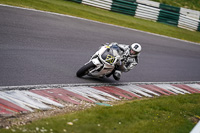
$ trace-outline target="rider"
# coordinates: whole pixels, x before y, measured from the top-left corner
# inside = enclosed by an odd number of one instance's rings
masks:
[[[117,64],[116,67],[115,71],[113,71],[113,76],[115,80],[119,80],[121,76],[121,72],[127,72],[134,68],[138,63],[139,61],[138,57],[142,49],[141,45],[138,43],[134,43],[130,45],[123,44],[119,44],[115,42],[114,43],[110,43],[109,46],[115,46],[119,47],[119,51],[118,51],[120,55],[121,59]]]

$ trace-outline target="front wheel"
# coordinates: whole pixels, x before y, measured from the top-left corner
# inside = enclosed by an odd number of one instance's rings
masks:
[[[87,73],[88,75],[88,73],[91,69],[95,68],[95,66],[92,61],[88,63],[79,69],[76,74],[77,77],[82,77],[86,75]]]

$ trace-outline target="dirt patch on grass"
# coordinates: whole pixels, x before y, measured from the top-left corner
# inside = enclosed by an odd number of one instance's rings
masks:
[[[200,120],[200,116],[193,116],[195,117],[191,117],[190,120],[195,124],[197,124]]]
[[[90,104],[88,103],[86,104],[76,105],[70,104],[66,106],[63,108],[59,108],[53,107],[53,109],[44,111],[40,110],[34,110],[34,112],[22,113],[13,114],[12,116],[1,116],[0,119],[0,128],[4,128],[8,129],[13,126],[16,126],[25,125],[32,122],[33,121],[45,118],[52,116],[54,116],[62,114],[70,113],[78,111],[83,110],[90,108],[97,105],[93,104]]]
[[[52,107],[54,109],[44,111],[40,110],[34,110],[34,112],[22,113],[13,114],[12,116],[0,116],[0,128],[4,128],[8,129],[14,126],[18,126],[25,125],[29,123],[31,123],[36,120],[38,120],[49,117],[59,115],[76,112],[79,111],[87,109],[93,107],[98,106],[100,106],[94,103],[89,103],[85,102],[79,105],[70,104],[66,104],[64,108],[60,108]],[[119,103],[124,103],[124,100],[120,101],[116,101],[108,102],[103,102],[112,105],[121,104]]]

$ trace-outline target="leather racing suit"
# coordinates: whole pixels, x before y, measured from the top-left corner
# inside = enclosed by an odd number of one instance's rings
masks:
[[[130,55],[130,45],[122,44],[114,43],[110,43],[110,46],[115,45],[119,47],[119,51],[118,51],[120,55],[121,59],[116,65],[116,70],[118,70],[122,72],[127,72],[134,68],[138,63],[139,61],[139,57],[138,59],[139,54],[137,55]]]

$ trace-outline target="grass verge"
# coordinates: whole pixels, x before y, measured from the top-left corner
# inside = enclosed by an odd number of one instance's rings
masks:
[[[112,132],[119,133],[134,133],[138,132],[159,133],[177,133],[190,132],[195,125],[200,119],[200,94],[191,94],[189,95],[167,96],[158,97],[151,99],[142,99],[120,103],[111,107],[105,107],[99,106],[95,107],[85,110],[72,113],[35,121],[30,124],[23,126],[18,127],[14,127],[10,129],[0,129],[0,133],[8,133],[13,132],[17,133],[26,132],[50,132],[59,133],[63,132],[78,133],[108,133]]]
[[[200,11],[200,1],[198,0],[189,0],[191,1],[185,0],[152,0],[154,1],[162,3],[169,5],[175,6],[178,7],[182,7],[191,9]]]
[[[192,31],[190,31],[172,26],[150,21],[137,18],[130,16],[117,13],[93,7],[64,0],[33,0],[4,0],[0,0],[0,4],[5,4],[23,7],[30,8],[47,11],[70,15],[84,18],[102,22],[121,26],[140,30],[154,33],[168,36],[181,39],[190,41],[200,43],[200,32]]]

